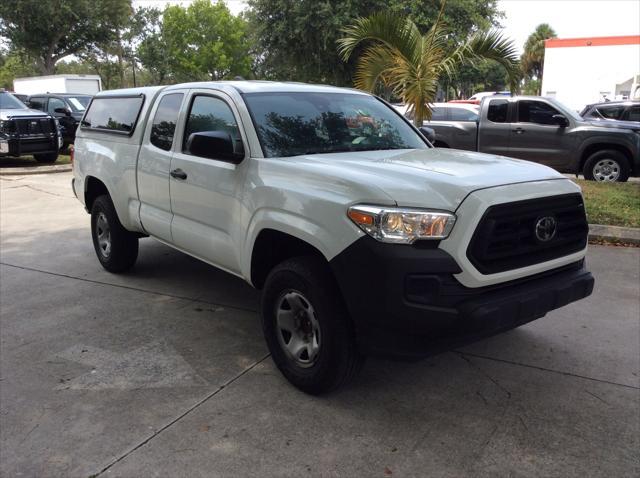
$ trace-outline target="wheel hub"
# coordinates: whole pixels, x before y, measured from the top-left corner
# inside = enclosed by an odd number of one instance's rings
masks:
[[[110,254],[111,250],[111,242],[110,227],[106,216],[102,211],[98,215],[96,223],[96,230],[97,240],[99,248],[100,253],[104,258],[108,258]]]
[[[287,356],[298,365],[302,367],[309,367],[314,364],[320,351],[320,329],[313,306],[299,291],[291,290],[282,294],[276,305],[276,319],[278,342]]]
[[[601,182],[613,182],[617,181],[620,175],[620,166],[617,161],[610,159],[602,159],[596,163],[593,169],[593,175],[596,181]]]

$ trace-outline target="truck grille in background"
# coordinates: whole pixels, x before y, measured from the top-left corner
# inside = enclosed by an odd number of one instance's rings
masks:
[[[14,118],[13,120],[16,124],[16,131],[21,135],[48,135],[55,131],[55,124],[51,118]]]
[[[582,198],[580,194],[570,194],[496,205],[487,209],[474,234],[467,250],[467,256],[474,266],[483,274],[491,274],[524,267],[562,257],[584,249],[587,243],[588,227]],[[536,238],[535,229],[538,219],[551,216],[557,220],[556,236],[547,242],[542,242]]]

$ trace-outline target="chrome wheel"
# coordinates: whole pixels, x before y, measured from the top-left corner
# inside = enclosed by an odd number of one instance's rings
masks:
[[[99,249],[101,254],[104,258],[108,258],[111,253],[111,240],[110,227],[106,216],[102,211],[98,215],[96,222],[96,232]]]
[[[621,167],[619,163],[615,160],[611,159],[601,159],[594,165],[593,170],[593,176],[596,181],[601,182],[615,182],[619,179],[621,171]]]
[[[288,357],[301,367],[309,367],[313,365],[318,357],[321,344],[320,329],[313,306],[299,291],[291,290],[282,294],[276,305],[276,321],[278,342]]]

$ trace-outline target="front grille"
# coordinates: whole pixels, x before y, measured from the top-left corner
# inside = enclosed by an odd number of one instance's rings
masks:
[[[15,118],[12,120],[16,122],[16,130],[21,135],[48,135],[55,131],[55,125],[52,119],[48,118]]]
[[[478,225],[467,250],[467,257],[482,274],[491,274],[524,267],[562,257],[584,249],[587,243],[588,227],[582,198],[580,194],[570,194],[496,205],[488,208]],[[536,237],[536,225],[540,219],[551,216],[556,222],[556,231],[554,237],[545,242]]]

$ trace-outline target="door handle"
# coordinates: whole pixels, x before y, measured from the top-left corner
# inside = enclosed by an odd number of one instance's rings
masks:
[[[187,174],[182,170],[178,168],[179,169],[172,170],[170,173],[170,175],[174,178],[182,180],[186,180],[187,178]]]
[[[521,128],[516,128],[511,131],[517,134],[521,134],[525,133],[526,130],[525,130]]]

